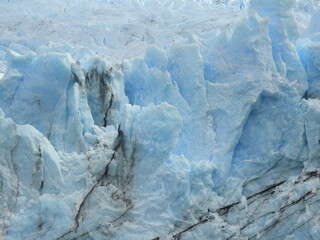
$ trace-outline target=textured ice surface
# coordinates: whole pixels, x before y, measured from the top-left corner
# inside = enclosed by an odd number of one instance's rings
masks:
[[[149,0],[63,1],[11,0],[1,2],[0,17],[0,238],[10,240],[117,239],[279,239],[283,240],[320,239],[320,44],[320,4],[318,0],[295,1],[291,0],[231,0],[163,1]]]

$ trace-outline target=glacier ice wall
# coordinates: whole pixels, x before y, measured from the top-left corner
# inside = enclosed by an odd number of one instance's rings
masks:
[[[228,1],[90,1],[44,2],[10,1],[3,3],[0,42],[0,233],[1,239],[60,239],[307,239],[320,239],[320,196],[319,192],[320,176],[320,72],[319,3],[315,1],[274,0]]]

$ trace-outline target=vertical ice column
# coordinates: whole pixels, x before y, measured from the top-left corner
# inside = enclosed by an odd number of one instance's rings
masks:
[[[252,0],[250,7],[258,13],[262,17],[269,17],[269,33],[272,43],[272,47],[273,57],[278,71],[282,76],[287,78],[289,82],[296,84],[296,89],[301,96],[304,94],[308,87],[306,75],[302,64],[300,60],[295,47],[295,43],[299,36],[298,28],[292,12],[295,0],[271,0],[267,1],[261,0]]]

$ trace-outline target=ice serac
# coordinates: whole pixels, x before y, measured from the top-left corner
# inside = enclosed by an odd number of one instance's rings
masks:
[[[93,125],[92,119],[86,117],[88,108],[83,100],[83,85],[72,72],[70,67],[71,63],[71,57],[67,54],[54,53],[42,54],[38,56],[31,52],[22,56],[9,50],[7,55],[8,69],[1,83],[0,92],[1,90],[1,107],[6,112],[7,116],[13,119],[17,124],[30,124],[40,131],[50,140],[57,150],[68,152],[86,150],[86,145],[83,136],[86,127]]]
[[[228,176],[231,170],[235,149],[239,141],[245,125],[252,112],[263,98],[279,95],[280,91],[278,87],[281,83],[281,79],[276,70],[272,56],[272,49],[270,40],[268,37],[268,23],[266,19],[261,19],[255,12],[250,12],[247,18],[242,20],[233,32],[232,36],[227,37],[225,33],[212,40],[212,47],[208,56],[208,62],[213,56],[215,60],[212,66],[211,75],[207,84],[207,97],[209,104],[209,109],[208,113],[212,118],[216,136],[215,141],[213,158],[212,159],[217,166],[217,170],[215,176],[217,184],[223,183]]]
[[[205,81],[203,75],[203,61],[199,51],[199,47],[193,44],[170,48],[167,52],[153,47],[150,47],[147,51],[144,59],[137,59],[125,63],[125,82],[126,86],[125,90],[130,103],[145,106],[151,103],[158,104],[162,102],[167,102],[177,108],[183,120],[183,125],[178,144],[175,150],[176,154],[184,154],[189,160],[198,160],[209,159],[212,151],[210,147],[214,133],[210,128],[210,121],[207,116],[208,106],[205,91],[206,93]]]
[[[30,125],[18,125],[11,119],[6,117],[1,109],[0,125],[2,137],[1,138],[1,192],[1,228],[2,234],[5,232],[8,239],[15,239],[21,237],[31,238],[26,231],[26,229],[33,233],[34,238],[40,236],[45,229],[54,228],[59,228],[60,223],[54,219],[58,217],[66,218],[71,209],[64,209],[60,205],[58,196],[65,189],[66,183],[64,180],[63,175],[65,165],[56,152],[51,144],[42,133]]]
[[[44,11],[40,23],[34,23],[40,19],[26,9],[24,19],[31,24],[30,33],[26,35],[24,21],[16,23],[11,1],[4,4],[9,27],[0,23],[5,37],[0,37],[0,238],[8,240],[129,239],[173,240],[216,239],[227,240],[279,239],[283,240],[304,239],[320,239],[320,181],[320,68],[319,11],[315,2],[309,1],[310,22],[297,25],[295,19],[308,19],[295,12],[308,3],[300,1],[297,6],[293,0],[211,1],[131,1],[89,1],[85,0],[60,2],[54,1],[47,6],[34,0]],[[25,1],[15,1],[16,6],[27,8]]]
[[[299,94],[303,95],[307,89],[307,84],[305,72],[297,53],[295,46],[295,42],[299,37],[299,32],[293,14],[293,7],[296,1],[294,0],[284,0],[280,1],[274,0],[268,2],[261,0],[252,0],[250,4],[251,8],[257,11],[260,16],[269,18],[269,34],[272,42],[273,52],[273,56],[277,69],[280,74],[288,79],[288,81],[296,85],[296,88]]]
[[[319,49],[320,41],[319,34],[320,30],[316,23],[319,22],[320,16],[320,11],[316,11],[312,17],[309,27],[305,30],[305,34],[309,35],[308,37],[297,40],[297,50],[299,54],[301,61],[304,66],[308,79],[309,88],[307,92],[307,96],[311,98],[319,98],[319,92],[320,88],[318,79],[320,75],[320,60],[319,55],[320,47]]]

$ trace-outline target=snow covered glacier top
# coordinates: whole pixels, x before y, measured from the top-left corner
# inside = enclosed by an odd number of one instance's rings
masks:
[[[296,1],[290,0],[212,1],[128,1],[104,0],[96,1],[10,1],[1,1],[0,22],[0,230],[1,239],[197,239],[320,239],[320,53],[320,3],[316,0]]]

